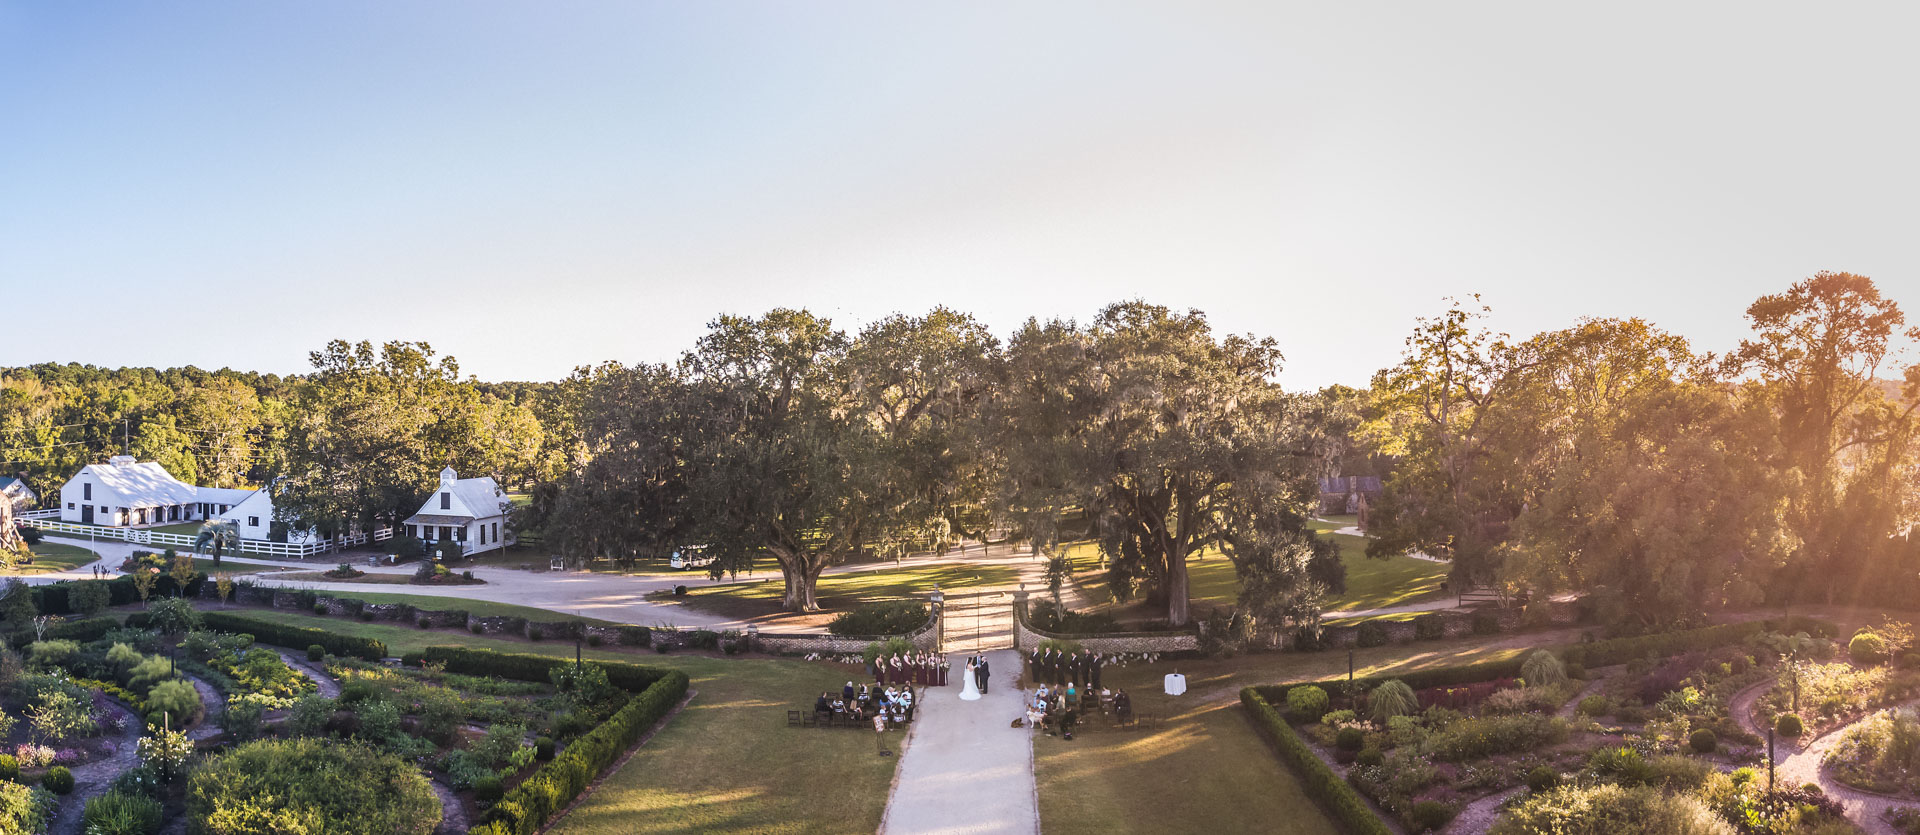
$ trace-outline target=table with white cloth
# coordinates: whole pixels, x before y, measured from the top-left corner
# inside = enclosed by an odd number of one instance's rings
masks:
[[[1164,678],[1164,692],[1168,695],[1183,695],[1187,688],[1185,676],[1177,673],[1169,673]]]

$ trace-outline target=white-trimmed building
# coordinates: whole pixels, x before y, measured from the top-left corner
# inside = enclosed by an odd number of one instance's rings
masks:
[[[26,484],[23,480],[14,477],[0,476],[0,501],[7,501],[11,503],[16,514],[31,510],[39,497]]]
[[[266,541],[272,539],[274,512],[271,494],[265,490],[195,486],[180,481],[156,462],[138,462],[130,456],[115,456],[106,464],[87,465],[62,487],[61,521],[116,527],[145,527],[220,519],[236,523],[242,539]],[[312,538],[312,533],[295,531],[288,534],[287,541],[302,542]]]
[[[470,554],[501,548],[515,540],[506,520],[511,509],[511,502],[491,477],[459,479],[453,468],[449,467],[441,472],[438,488],[417,513],[403,522],[406,535],[433,543],[450,540],[462,543],[463,552]]]

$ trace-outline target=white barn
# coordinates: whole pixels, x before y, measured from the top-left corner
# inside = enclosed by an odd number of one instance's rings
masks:
[[[87,465],[62,487],[61,521],[116,527],[145,527],[220,519],[236,523],[242,539],[266,541],[272,539],[274,512],[271,494],[263,489],[219,488],[195,486],[179,481],[157,462],[136,462],[131,456],[115,456],[106,464]],[[291,531],[286,541],[301,542],[314,538],[311,532]]]
[[[471,554],[502,548],[514,540],[514,534],[507,526],[507,517],[512,505],[492,477],[459,479],[453,467],[441,471],[439,487],[417,513],[404,521],[406,535],[434,543],[447,540],[461,542],[464,553]]]

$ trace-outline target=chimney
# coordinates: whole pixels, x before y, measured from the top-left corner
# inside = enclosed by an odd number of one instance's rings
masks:
[[[108,464],[115,466],[130,466],[136,463],[136,459],[132,456],[128,455],[118,455],[110,457]]]
[[[440,476],[440,483],[442,487],[451,487],[457,480],[457,475],[455,470],[450,465],[441,471]]]

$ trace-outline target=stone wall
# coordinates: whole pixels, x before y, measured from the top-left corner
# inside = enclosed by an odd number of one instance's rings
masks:
[[[914,632],[904,636],[841,636],[819,633],[760,633],[755,638],[755,650],[769,654],[802,655],[817,653],[837,655],[861,653],[869,644],[885,641],[895,637],[904,637],[918,650],[936,652],[940,650],[942,611],[937,605],[930,614],[928,621]]]
[[[1092,635],[1056,635],[1039,631],[1027,623],[1025,599],[1015,602],[1014,634],[1016,650],[1025,651],[1031,650],[1044,640],[1071,640],[1089,651],[1102,654],[1121,653],[1166,653],[1198,651],[1200,646],[1198,633],[1192,632],[1151,632]]]

